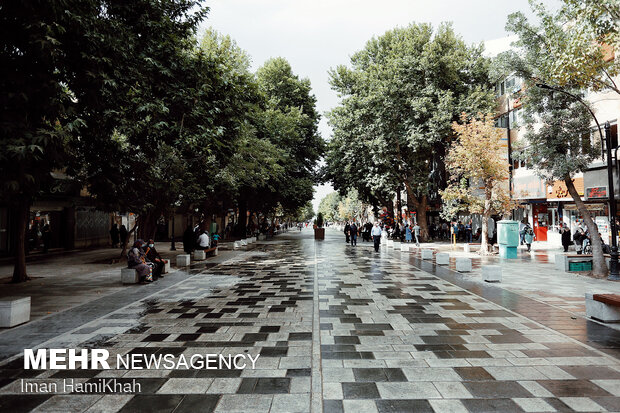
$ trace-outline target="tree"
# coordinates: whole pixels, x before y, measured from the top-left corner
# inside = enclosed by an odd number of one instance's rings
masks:
[[[505,151],[501,143],[503,131],[495,127],[493,116],[478,113],[476,117],[469,119],[466,114],[462,114],[461,123],[453,122],[453,129],[458,138],[452,143],[446,158],[446,166],[450,173],[449,186],[441,193],[444,204],[442,213],[446,219],[450,219],[463,209],[482,216],[482,223],[481,254],[488,254],[488,220],[493,213],[506,213],[513,208],[507,183],[509,176],[508,164]]]
[[[338,192],[331,192],[324,197],[320,202],[320,203],[317,211],[322,213],[326,221],[332,222],[341,220],[339,215],[338,206],[340,202],[341,198]]]
[[[613,78],[620,73],[620,62],[613,58],[613,47],[617,51],[620,46],[620,34],[618,23],[620,19],[620,3],[616,0],[564,0],[564,5],[555,13],[548,11],[543,4],[534,0],[530,0],[531,7],[541,23],[535,24],[529,21],[522,12],[513,13],[508,18],[507,29],[518,35],[520,40],[515,44],[522,49],[527,48],[529,53],[536,53],[538,71],[544,74],[545,82],[553,86],[580,89],[611,90],[620,95],[620,87]],[[519,62],[516,53],[512,63]]]
[[[364,49],[354,54],[351,59],[351,68],[340,66],[330,72],[331,86],[343,98],[341,104],[328,114],[334,133],[327,159],[327,175],[341,191],[354,186],[365,200],[377,199],[390,208],[394,194],[404,186],[409,201],[416,210],[423,237],[428,235],[426,215],[430,196],[434,195],[442,184],[444,150],[452,135],[451,122],[457,120],[461,112],[490,111],[495,104],[488,78],[488,60],[482,56],[482,46],[467,46],[454,32],[449,24],[442,24],[435,32],[430,24],[413,24],[405,28],[396,28],[368,41]]]
[[[538,176],[548,181],[563,180],[579,211],[582,216],[590,234],[593,253],[593,277],[603,277],[608,274],[598,228],[577,191],[573,182],[573,176],[588,169],[589,164],[597,157],[597,148],[591,144],[590,115],[587,109],[573,98],[563,93],[551,90],[534,87],[529,87],[524,100],[526,133],[525,138],[527,146],[520,152],[517,158],[525,160],[534,167]],[[573,90],[576,95],[580,92]]]
[[[525,124],[527,132],[525,136],[526,148],[514,157],[526,160],[534,168],[540,177],[547,180],[563,180],[592,237],[593,261],[593,277],[603,277],[608,273],[597,227],[573,184],[573,175],[587,169],[590,162],[595,159],[597,151],[590,142],[590,113],[584,100],[580,97],[582,88],[590,86],[596,89],[608,88],[614,90],[614,86],[606,83],[607,74],[618,72],[604,60],[598,37],[590,37],[593,28],[580,27],[577,20],[566,20],[566,15],[551,16],[542,5],[531,2],[532,6],[542,19],[541,26],[530,24],[522,13],[511,14],[508,19],[507,28],[520,36],[515,45],[518,50],[500,54],[495,64],[505,72],[512,71],[525,80],[522,95],[525,111]],[[568,72],[557,63],[575,59]]]

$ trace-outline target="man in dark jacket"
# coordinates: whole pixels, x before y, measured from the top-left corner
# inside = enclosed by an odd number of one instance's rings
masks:
[[[349,243],[350,239],[350,225],[348,221],[347,221],[344,228],[344,232],[346,236],[346,242]]]
[[[193,230],[191,225],[188,225],[183,235],[183,244],[184,250],[187,254],[191,254],[194,250],[196,242],[196,238]]]
[[[350,226],[350,239],[352,247],[357,245],[358,229],[356,224],[354,223],[356,222],[352,222]]]

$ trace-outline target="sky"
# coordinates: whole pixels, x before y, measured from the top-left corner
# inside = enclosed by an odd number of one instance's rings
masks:
[[[302,1],[294,0],[214,0],[206,3],[211,8],[207,19],[203,24],[203,28],[210,27],[230,36],[252,57],[252,67],[254,71],[271,57],[285,57],[297,75],[309,78],[316,98],[319,113],[323,114],[337,105],[339,100],[337,94],[331,90],[328,81],[328,70],[342,64],[348,64],[351,55],[362,48],[369,39],[397,26],[405,26],[413,22],[419,23],[428,22],[436,26],[445,21],[452,21],[455,32],[460,34],[467,43],[477,43],[505,37],[509,34],[505,30],[506,16],[515,11],[522,11],[530,16],[528,0],[385,0],[381,1],[323,0]],[[313,204],[316,210],[321,199],[333,190],[328,184],[316,188]],[[318,129],[325,139],[329,139],[331,131],[323,115]],[[488,45],[492,47],[504,47],[510,42],[500,41]]]

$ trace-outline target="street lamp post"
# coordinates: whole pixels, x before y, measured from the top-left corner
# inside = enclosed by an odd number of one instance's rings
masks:
[[[611,151],[611,134],[609,122],[605,122],[605,140],[607,160],[608,186],[610,222],[610,226],[612,234],[611,241],[611,246],[610,273],[607,280],[617,281],[620,280],[618,269],[618,247],[616,237],[617,232],[616,221],[616,216],[617,210],[616,206],[614,182],[613,177],[613,169]]]
[[[613,177],[613,167],[611,153],[611,139],[610,126],[609,122],[605,122],[605,138],[603,136],[599,122],[595,115],[586,102],[577,96],[564,90],[555,88],[545,84],[536,83],[536,86],[540,88],[559,92],[568,95],[586,107],[596,123],[601,142],[606,148],[608,183],[609,212],[610,218],[610,228],[612,233],[611,242],[610,266],[608,280],[616,281],[620,280],[618,260],[619,255],[616,237],[617,233],[616,220],[616,204]]]

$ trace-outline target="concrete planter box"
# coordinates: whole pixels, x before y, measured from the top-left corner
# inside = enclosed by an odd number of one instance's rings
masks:
[[[471,272],[472,268],[472,262],[470,258],[469,258],[460,257],[456,258],[456,271],[461,272]]]
[[[436,256],[436,263],[439,265],[448,265],[449,263],[450,254],[448,253],[437,253]]]
[[[138,273],[135,269],[127,268],[122,268],[121,271],[121,280],[122,284],[135,284],[140,282],[139,278]]]
[[[183,266],[189,266],[190,264],[190,255],[188,254],[180,254],[182,255],[177,255],[176,260],[176,265],[180,267]]]
[[[470,253],[471,252],[475,250],[480,250],[481,245],[479,244],[471,243],[468,243],[464,244],[464,252]]]
[[[486,265],[482,267],[482,276],[484,281],[489,282],[501,282],[502,276],[502,271],[501,266],[497,265]]]
[[[15,296],[11,297],[7,297],[0,299],[0,327],[7,328],[28,322],[30,319],[31,301],[31,297],[20,297]]]
[[[166,274],[170,272],[171,264],[169,259],[165,259],[164,261],[163,259],[164,265],[162,272],[162,273]]]
[[[204,260],[206,259],[206,255],[204,251],[202,250],[196,250],[195,252],[194,250],[193,256],[194,260],[201,261],[199,260]]]
[[[423,259],[427,259],[431,260],[433,257],[433,250],[429,249],[421,249],[421,258]]]
[[[604,322],[620,322],[620,307],[613,306],[594,300],[592,293],[585,293],[586,316]]]

